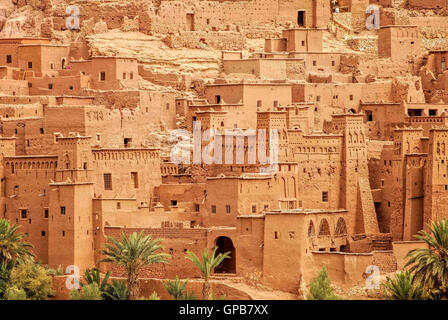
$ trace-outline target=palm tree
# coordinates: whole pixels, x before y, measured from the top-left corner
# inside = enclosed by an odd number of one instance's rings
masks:
[[[177,275],[175,279],[176,280],[170,281],[172,280],[168,280],[163,284],[165,288],[170,295],[173,299],[174,300],[196,300],[195,295],[186,291],[186,287],[188,282],[187,280],[181,282]]]
[[[387,277],[387,281],[383,285],[388,295],[388,298],[394,300],[419,300],[423,299],[423,290],[414,283],[412,274],[408,271],[404,271],[397,274],[392,278]]]
[[[212,295],[211,286],[210,288],[209,279],[210,275],[213,273],[214,269],[220,265],[225,258],[230,258],[230,252],[221,253],[216,256],[215,255],[218,248],[219,247],[215,247],[210,256],[205,248],[202,255],[202,262],[196,254],[190,251],[187,251],[186,259],[190,260],[197,266],[201,273],[204,279],[203,289],[202,292],[204,301],[211,299]]]
[[[106,292],[105,292],[107,301],[108,300],[128,300],[129,298],[128,287],[124,281],[114,279],[111,284],[109,284]]]
[[[84,276],[86,283],[85,285],[82,281],[80,284],[81,287],[95,283],[97,284],[99,289],[102,293],[104,298],[106,296],[106,292],[109,286],[108,281],[111,274],[109,270],[104,277],[102,281],[101,279],[101,275],[99,269],[94,268],[90,270],[86,268]]]
[[[33,256],[30,250],[32,245],[22,240],[27,236],[17,232],[19,227],[18,225],[11,225],[9,220],[5,219],[0,219],[0,262],[18,259],[19,260],[23,261],[24,258]]]
[[[108,257],[99,262],[113,262],[125,268],[128,276],[127,281],[129,292],[129,300],[136,300],[139,295],[139,289],[138,278],[140,269],[147,265],[159,263],[167,263],[170,256],[164,253],[158,253],[156,252],[163,248],[161,245],[161,239],[151,239],[151,236],[144,236],[143,231],[138,234],[134,232],[127,238],[123,232],[121,235],[121,242],[112,237],[108,237],[108,241],[112,244],[105,244],[106,250],[100,251]]]
[[[427,292],[432,299],[441,299],[448,296],[448,219],[436,222],[433,222],[429,233],[425,231],[421,231],[414,237],[425,242],[429,248],[421,248],[410,250],[406,256],[408,260],[405,267],[410,267],[409,270],[413,276],[413,282]]]

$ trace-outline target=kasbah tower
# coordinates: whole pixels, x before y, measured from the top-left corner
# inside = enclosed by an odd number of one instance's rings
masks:
[[[140,274],[142,291],[150,288],[147,279],[200,278],[200,272],[184,257],[187,251],[198,253],[218,247],[218,253],[230,252],[230,257],[215,270],[213,281],[225,288],[224,282],[233,282],[227,298],[251,297],[238,283],[247,281],[273,290],[282,297],[296,296],[325,265],[332,280],[340,288],[365,287],[369,266],[378,266],[382,276],[403,269],[407,251],[425,246],[413,237],[421,230],[428,230],[429,223],[447,218],[448,206],[448,32],[448,17],[438,14],[447,4],[436,0],[389,1],[385,0],[236,0],[232,1],[190,0],[130,1],[0,0],[0,214],[27,234],[37,260],[54,269],[76,266],[80,272],[96,267],[117,277],[125,276],[125,270],[111,263],[99,263],[107,238],[139,232],[163,239],[163,252],[169,254],[171,263],[150,265]],[[63,276],[56,286],[58,298],[68,298]]]

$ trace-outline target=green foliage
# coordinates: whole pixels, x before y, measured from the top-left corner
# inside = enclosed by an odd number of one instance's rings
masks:
[[[92,282],[92,283],[82,286],[79,290],[75,289],[70,292],[70,299],[73,300],[102,300],[102,296],[103,294],[100,289],[97,283],[96,282]]]
[[[121,239],[120,241],[112,237],[108,237],[109,243],[105,245],[106,250],[100,251],[107,257],[99,262],[108,262],[115,263],[122,266],[126,269],[128,276],[129,299],[134,300],[138,298],[138,275],[141,268],[147,265],[159,263],[167,263],[170,256],[164,253],[157,252],[164,247],[161,246],[161,239],[151,239],[151,236],[144,236],[143,232],[138,234],[134,232],[127,238],[123,232],[121,235]]]
[[[39,264],[34,262],[32,259],[27,259],[24,263],[18,264],[11,269],[8,287],[15,287],[24,291],[28,299],[33,300],[45,300],[54,295],[52,288],[52,278],[47,273],[46,269]]]
[[[448,298],[448,220],[441,220],[443,221],[433,222],[429,233],[425,231],[421,231],[414,237],[425,242],[429,248],[422,248],[411,250],[407,255],[407,262],[405,267],[409,267],[409,271],[412,275],[414,284],[418,287],[423,289],[430,299],[444,299]]]
[[[138,300],[160,300],[160,297],[158,296],[156,292],[153,292],[150,296],[146,298],[146,297],[143,296],[138,298]]]
[[[6,291],[10,278],[11,271],[16,264],[15,260],[10,260],[6,262],[4,261],[0,262],[0,299],[3,297]]]
[[[202,253],[202,260],[193,252],[187,251],[186,259],[190,260],[197,266],[205,280],[208,281],[211,274],[213,273],[214,269],[220,265],[225,258],[230,258],[230,251],[223,254],[221,253],[216,256],[216,252],[219,247],[215,247],[210,256],[206,248]]]
[[[167,280],[164,284],[164,286],[167,291],[173,299],[174,300],[196,300],[196,298],[194,294],[186,291],[186,286],[188,282],[187,280],[183,282],[182,283],[176,275],[176,279],[172,281],[171,280]]]
[[[30,250],[33,246],[23,240],[27,235],[17,232],[19,227],[18,225],[11,225],[9,220],[5,219],[0,219],[0,262],[4,261],[15,260],[22,260],[28,257],[32,256]]]
[[[386,292],[386,298],[393,300],[419,300],[423,299],[423,292],[422,288],[417,287],[413,282],[413,278],[412,274],[408,271],[404,271],[397,274],[392,278],[387,277],[387,281],[383,285]]]
[[[197,266],[201,273],[204,278],[204,282],[202,291],[203,299],[210,300],[213,296],[213,295],[209,281],[209,276],[213,273],[214,269],[220,265],[225,258],[230,258],[230,252],[222,253],[215,255],[218,247],[214,247],[210,256],[206,248],[202,253],[202,260],[194,253],[190,251],[187,251],[186,259],[190,260]]]
[[[50,275],[56,276],[60,276],[65,274],[63,269],[60,265],[57,269],[47,268],[47,274]]]
[[[99,270],[95,268],[92,269],[86,269],[84,274],[84,278],[86,282],[86,284],[85,285],[82,281],[80,284],[81,288],[82,287],[89,284],[96,283],[103,294],[104,295],[109,285],[108,286],[108,281],[111,274],[112,273],[108,271],[105,275],[102,281],[101,279],[101,275]]]
[[[311,282],[309,291],[308,300],[341,300],[341,297],[335,295],[334,290],[331,286],[331,282],[326,268],[327,267],[323,266],[317,277],[313,278]]]
[[[20,289],[15,286],[10,286],[12,287],[9,287],[5,290],[4,297],[5,300],[27,300],[27,296],[25,291],[22,289]]]
[[[155,253],[164,247],[161,246],[161,239],[151,239],[151,235],[143,236],[143,231],[139,234],[133,232],[128,239],[124,233],[121,234],[121,242],[112,237],[108,237],[108,241],[113,244],[106,244],[106,250],[102,250],[102,254],[108,256],[100,262],[111,262],[116,263],[124,267],[128,270],[138,270],[146,265],[158,263],[164,263],[168,262],[169,255],[162,253]]]
[[[106,300],[128,300],[129,298],[128,287],[124,281],[116,280],[114,279],[110,285],[109,283],[105,292]]]

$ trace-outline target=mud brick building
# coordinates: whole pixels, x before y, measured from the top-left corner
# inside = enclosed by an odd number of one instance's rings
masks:
[[[366,267],[376,265],[384,275],[403,267],[406,252],[421,245],[413,236],[432,222],[446,217],[448,184],[447,170],[448,122],[446,19],[438,10],[447,6],[443,1],[409,1],[408,5],[387,1],[274,0],[236,1],[76,1],[80,11],[80,30],[67,29],[65,8],[70,1],[61,0],[25,6],[22,0],[5,4],[0,25],[0,215],[18,224],[34,246],[36,259],[53,268],[77,265],[82,271],[97,266],[107,238],[140,231],[163,240],[164,252],[171,254],[171,264],[145,268],[143,276],[162,279],[200,277],[195,267],[184,259],[187,250],[197,252],[217,246],[220,253],[230,251],[230,257],[214,272],[224,278],[260,276],[259,281],[272,288],[295,293],[303,284],[307,285],[324,264],[334,282],[346,286],[365,285]],[[381,6],[381,29],[365,30],[366,8],[370,4]],[[101,271],[111,270],[115,276],[123,276],[125,271],[112,264],[101,264]],[[182,149],[191,159],[181,163],[172,156]],[[432,15],[420,14],[419,9],[432,10]]]

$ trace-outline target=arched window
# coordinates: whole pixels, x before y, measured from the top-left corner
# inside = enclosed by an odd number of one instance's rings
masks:
[[[340,217],[337,222],[335,230],[335,234],[338,235],[343,235],[347,234],[347,230],[345,220],[341,217]]]
[[[314,237],[315,235],[315,230],[313,221],[310,221],[308,229],[308,237]]]
[[[319,232],[319,236],[325,236],[330,235],[330,228],[327,220],[326,219],[322,219],[320,223]]]

